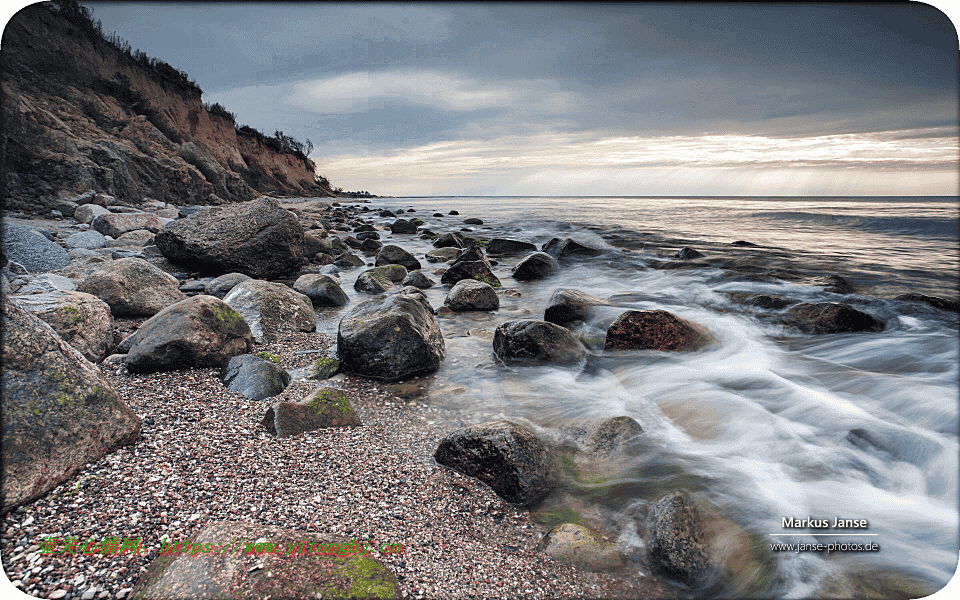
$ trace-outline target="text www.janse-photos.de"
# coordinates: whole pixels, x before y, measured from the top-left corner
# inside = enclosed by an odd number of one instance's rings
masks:
[[[366,556],[374,552],[382,554],[399,554],[403,552],[403,545],[399,543],[378,545],[371,541],[359,542],[355,539],[350,543],[342,542],[334,543],[305,541],[288,543],[286,549],[280,544],[263,540],[253,542],[236,538],[228,544],[198,543],[164,542],[160,555],[183,554],[194,556],[202,554],[225,554],[240,553],[254,555],[270,554],[307,556],[312,555],[349,556],[353,555]]]

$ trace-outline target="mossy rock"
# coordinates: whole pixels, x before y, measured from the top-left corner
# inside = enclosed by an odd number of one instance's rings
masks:
[[[269,361],[277,365],[280,365],[280,357],[274,354],[264,351],[256,353],[256,356]]]
[[[336,374],[340,367],[340,362],[338,359],[329,357],[322,357],[313,362],[310,378],[319,380],[326,379]]]
[[[357,427],[362,424],[344,391],[335,388],[323,387],[314,391],[305,401],[300,403],[288,402],[281,402],[268,409],[262,423],[269,433],[282,437],[288,436],[324,428]]]

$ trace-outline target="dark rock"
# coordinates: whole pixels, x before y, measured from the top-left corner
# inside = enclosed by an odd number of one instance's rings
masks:
[[[420,270],[416,270],[409,273],[402,282],[402,285],[407,286],[412,286],[421,289],[427,289],[437,284]]]
[[[328,275],[318,274],[306,274],[299,277],[294,284],[293,289],[309,298],[314,307],[342,306],[348,303],[349,299],[337,280]]]
[[[192,280],[184,283],[179,287],[180,291],[187,295],[193,295],[205,293],[206,282],[202,280]]]
[[[362,241],[367,239],[378,240],[380,239],[380,235],[376,231],[371,230],[367,231],[364,231],[356,235],[357,239]]]
[[[541,252],[534,252],[521,260],[512,270],[512,276],[519,281],[525,281],[538,280],[544,278],[557,271],[559,267],[555,259],[548,254]]]
[[[715,342],[713,336],[703,327],[662,310],[634,310],[621,314],[607,330],[604,348],[608,350],[626,350],[645,349],[675,351],[696,351]]]
[[[358,240],[351,236],[346,236],[348,237],[343,238],[343,242],[349,247],[353,249],[358,250],[362,248],[363,244]]]
[[[376,266],[380,266],[392,264],[404,266],[408,271],[414,271],[422,268],[421,263],[410,253],[396,245],[384,245],[378,254],[375,262]]]
[[[741,247],[758,247],[757,244],[752,243],[747,241],[739,240],[731,243],[731,245]]]
[[[80,470],[121,446],[136,442],[140,432],[140,420],[124,403],[100,370],[54,332],[50,326],[11,302],[3,302],[1,306],[3,338],[3,376],[0,380],[0,404],[3,416],[2,451],[3,469],[1,514],[41,497]]]
[[[364,302],[357,306],[339,323],[337,353],[343,371],[382,380],[394,381],[417,374],[435,372],[446,355],[444,340],[433,314],[433,309],[422,294],[404,293]]]
[[[913,302],[923,302],[941,310],[948,311],[956,313],[960,313],[960,302],[950,300],[935,296],[931,296],[927,295],[910,293],[896,296],[895,300]]]
[[[845,304],[835,303],[799,303],[787,311],[787,322],[804,332],[816,334],[854,332],[875,332],[882,331],[885,327],[883,321]]]
[[[137,258],[123,258],[110,262],[97,265],[93,271],[78,284],[77,290],[94,295],[106,302],[115,316],[128,315],[155,315],[164,308],[184,299],[185,295],[179,289],[180,283],[176,278],[143,259]]]
[[[146,256],[139,252],[130,250],[115,250],[110,253],[111,259],[115,260],[127,258],[135,258],[145,260]]]
[[[548,301],[544,316],[545,321],[560,325],[564,325],[576,321],[587,321],[592,315],[594,306],[608,305],[605,301],[575,289],[556,289]]]
[[[376,228],[372,225],[368,223],[364,223],[354,228],[354,233],[363,234],[368,234],[376,232]],[[365,239],[365,237],[361,237],[361,235],[356,235],[357,239]],[[379,239],[378,235],[372,239]]]
[[[534,365],[550,363],[564,365],[578,363],[586,359],[586,351],[580,340],[568,330],[558,325],[541,321],[519,320],[505,322],[496,328],[493,341],[493,349],[496,356],[505,362],[515,362]]]
[[[249,353],[252,347],[253,336],[247,323],[241,315],[224,302],[211,296],[197,295],[186,299],[164,309],[141,325],[128,342],[130,349],[126,361],[128,370],[135,372],[167,371],[197,367],[224,367],[233,356]]]
[[[390,225],[391,232],[395,234],[417,234],[417,225],[414,223],[405,219],[398,219]]]
[[[463,221],[464,224],[473,225],[482,225],[483,223],[482,219],[476,218],[468,218]]]
[[[460,250],[459,249],[457,256],[451,264],[451,266],[464,262],[472,262],[479,261],[484,263],[490,269],[492,269],[492,263],[484,254],[481,248],[474,246],[469,246]]]
[[[454,232],[450,233],[441,234],[433,243],[434,248],[444,248],[451,247],[462,248],[466,245],[462,236],[457,233]]]
[[[797,302],[795,301],[780,297],[760,294],[756,294],[748,297],[744,300],[744,304],[758,307],[766,309],[781,309]]]
[[[848,441],[862,450],[887,453],[893,460],[907,462],[923,468],[932,459],[940,455],[945,449],[942,445],[921,435],[912,432],[905,428],[894,427],[883,424],[877,424],[869,429],[861,428],[852,428],[844,438]]]
[[[311,379],[321,380],[330,378],[340,370],[340,362],[338,359],[331,357],[323,357],[314,361],[312,368],[308,377]]]
[[[164,228],[161,221],[154,213],[136,212],[124,214],[103,214],[95,218],[91,224],[92,228],[106,236],[118,238],[125,233],[136,230],[146,230],[155,234]]]
[[[666,495],[658,500],[654,508],[650,532],[650,542],[648,552],[649,560],[659,574],[667,578],[692,588],[698,588],[703,584],[708,570],[708,561],[704,546],[706,538],[701,514],[688,492],[683,490]]]
[[[360,427],[362,423],[344,392],[338,389],[322,387],[317,389],[302,403],[280,402],[269,408],[262,422],[268,432],[279,437],[285,437],[315,430],[329,428]]]
[[[308,230],[304,232],[304,256],[312,256],[320,252],[329,253],[331,243],[326,240],[327,235],[325,230]]]
[[[495,421],[469,427],[455,432],[442,439],[433,457],[438,463],[465,475],[479,479],[507,502],[520,505],[531,505],[546,496],[555,484],[555,475],[552,458],[545,446],[530,429],[508,421]]]
[[[486,262],[481,261],[457,262],[445,271],[441,277],[442,284],[451,286],[464,279],[473,279],[487,284],[493,287],[500,287],[502,282],[494,275]]]
[[[106,303],[92,295],[74,291],[52,291],[46,293],[16,296],[10,296],[9,300],[50,325],[59,336],[77,350],[88,360],[95,363],[102,361],[108,354],[113,344],[113,318],[109,307]]]
[[[220,376],[221,382],[231,391],[242,395],[250,399],[259,400],[280,394],[289,384],[291,380],[290,374],[280,366],[269,360],[250,354],[243,354],[231,358],[226,366],[221,369]]]
[[[155,242],[165,257],[173,262],[194,268],[199,271],[216,273],[239,272],[258,278],[276,277],[299,268],[304,259],[304,232],[294,214],[281,208],[275,199],[264,197],[250,202],[209,208],[169,224],[156,235]]]
[[[443,303],[453,311],[487,311],[499,309],[499,298],[496,292],[490,285],[471,279],[464,279],[455,284]]]
[[[543,246],[542,251],[552,256],[558,260],[566,259],[576,257],[594,257],[602,254],[602,250],[584,245],[569,238],[567,238],[561,241],[557,238],[553,238]]]
[[[452,210],[448,212],[448,215],[459,215],[459,212],[456,210]]]
[[[228,273],[215,278],[205,285],[204,290],[205,294],[213,296],[220,299],[224,297],[238,284],[251,279],[249,276],[241,273]]]
[[[676,258],[683,260],[687,260],[705,257],[703,254],[691,248],[687,247],[683,247],[676,253]]]
[[[839,294],[851,294],[855,292],[855,287],[844,279],[843,277],[836,275],[825,275],[827,276],[818,277],[813,280],[814,285],[820,285],[824,286],[824,291]]]
[[[367,239],[363,240],[360,248],[366,253],[375,253],[380,251],[383,245],[380,241],[373,239]]]
[[[349,247],[343,242],[343,240],[336,236],[331,236],[324,239],[322,249],[317,252],[324,252],[333,256],[339,256],[350,251]]]
[[[333,265],[343,268],[358,267],[365,266],[365,261],[355,254],[348,252],[344,252],[334,261]]]
[[[380,294],[384,293],[393,286],[392,282],[384,278],[380,278],[369,272],[365,272],[360,274],[355,282],[354,287],[356,291],[364,292],[372,294]]]
[[[395,218],[396,214],[393,212],[389,210],[384,209],[379,212],[379,216],[385,218]]]
[[[492,255],[514,255],[532,251],[536,252],[538,250],[535,244],[527,242],[509,239],[499,238],[493,238],[488,243],[487,248],[487,252]]]
[[[438,213],[433,213],[432,217],[441,217],[445,216],[441,213],[437,212]]]

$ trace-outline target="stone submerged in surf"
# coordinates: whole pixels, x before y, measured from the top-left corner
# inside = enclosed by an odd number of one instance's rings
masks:
[[[700,587],[707,572],[708,562],[704,547],[706,537],[703,526],[703,520],[697,507],[690,494],[683,489],[667,495],[658,500],[655,506],[649,536],[648,556],[655,570],[663,576],[692,588]]]
[[[820,334],[858,332],[875,332],[882,331],[885,327],[884,322],[870,315],[845,304],[835,303],[799,303],[787,311],[788,318],[787,323],[796,327],[806,333]]]
[[[529,281],[541,279],[557,271],[559,267],[555,259],[551,256],[543,252],[534,252],[525,257],[513,268],[512,273],[513,278],[519,281]]]
[[[700,325],[681,318],[662,310],[634,310],[621,314],[607,330],[604,346],[605,350],[631,350],[644,349],[674,351],[693,351],[702,349],[716,341],[707,329]]]
[[[609,304],[601,299],[574,289],[556,289],[548,301],[548,305],[544,313],[544,320],[560,325],[564,325],[576,321],[586,321],[593,313],[593,307]]]
[[[585,360],[587,352],[580,340],[568,330],[558,325],[542,321],[519,320],[502,323],[494,332],[493,349],[496,356],[505,362],[529,365],[554,364],[564,365],[575,364]]]

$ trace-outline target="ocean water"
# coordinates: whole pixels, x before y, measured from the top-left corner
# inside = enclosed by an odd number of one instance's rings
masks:
[[[876,542],[881,551],[869,553],[778,553],[772,593],[780,597],[806,597],[820,589],[825,577],[866,567],[911,574],[943,586],[952,577],[958,558],[958,316],[920,304],[892,300],[899,293],[916,292],[958,299],[958,198],[689,198],[378,198],[370,208],[410,209],[437,233],[468,227],[482,237],[507,237],[542,244],[554,237],[568,237],[604,250],[603,255],[566,264],[555,277],[528,283],[513,280],[509,270],[521,257],[504,257],[494,271],[505,287],[517,290],[521,297],[501,296],[501,309],[491,313],[465,313],[438,318],[449,353],[431,386],[428,401],[444,409],[451,424],[464,425],[501,417],[519,420],[560,441],[563,427],[581,418],[631,416],[644,428],[642,451],[622,456],[605,467],[603,485],[568,495],[582,511],[585,502],[628,553],[643,551],[636,527],[658,495],[680,486],[693,490],[763,543]],[[558,288],[575,288],[610,302],[578,330],[584,338],[598,340],[614,317],[629,309],[663,309],[707,327],[720,343],[696,353],[606,352],[595,343],[583,368],[504,366],[492,353],[492,336],[498,324],[515,319],[541,319],[551,293]],[[885,320],[884,332],[831,335],[807,335],[780,325],[774,311],[742,306],[725,293],[737,291],[773,294],[799,301],[845,302]],[[804,531],[783,529],[782,518],[867,519],[870,537],[779,536]],[[652,269],[688,244],[706,255],[707,266],[693,269]],[[380,241],[401,245],[421,259],[427,274],[440,265],[422,260],[430,241],[385,232]],[[858,288],[850,296],[827,292],[817,276],[839,274]],[[322,311],[320,328],[333,334],[347,307]],[[710,592],[717,596],[740,596],[747,583],[734,581]],[[354,302],[367,298],[351,288],[360,270],[343,272],[343,286]],[[441,305],[448,289],[439,285],[426,291],[434,308]],[[738,239],[759,245],[753,249],[730,246]],[[481,217],[482,226],[463,226],[467,217]],[[374,211],[366,214],[375,223],[391,223]],[[762,274],[771,268],[785,280]],[[743,268],[720,268],[730,260]]]

